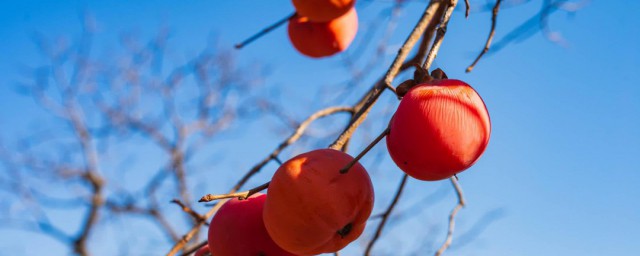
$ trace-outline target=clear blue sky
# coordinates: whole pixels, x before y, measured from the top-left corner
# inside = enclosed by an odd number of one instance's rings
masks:
[[[640,250],[640,208],[637,204],[640,194],[640,24],[638,1],[625,1],[613,4],[609,1],[593,1],[574,15],[558,12],[550,19],[551,29],[561,33],[568,42],[568,47],[561,47],[546,40],[538,33],[483,59],[472,73],[465,75],[464,70],[484,43],[490,23],[489,13],[473,13],[467,21],[459,11],[455,13],[435,66],[443,68],[450,77],[464,80],[476,88],[485,100],[491,116],[493,128],[489,148],[477,164],[459,176],[469,204],[461,213],[456,232],[467,236],[455,236],[452,250],[446,255],[637,255]],[[172,32],[171,46],[177,55],[194,55],[213,37],[217,37],[222,46],[227,48],[268,24],[292,12],[290,1],[167,1],[39,1],[26,0],[0,2],[0,138],[27,132],[34,124],[38,112],[30,100],[15,93],[14,84],[24,79],[23,65],[32,66],[43,63],[31,39],[34,32],[39,32],[50,38],[61,36],[77,37],[80,31],[79,12],[89,10],[98,20],[98,49],[114,47],[121,31],[136,31],[143,35],[152,35],[162,26],[168,26]],[[300,119],[327,104],[313,99],[323,86],[339,83],[349,74],[344,67],[344,55],[314,61],[299,55],[288,42],[285,29],[281,28],[235,54],[243,64],[259,63],[270,68],[266,86],[284,91],[285,106],[296,106],[311,101],[311,109],[297,108],[290,113]],[[422,253],[430,253],[445,239],[447,214],[456,202],[447,181],[428,183],[412,180],[398,208],[400,213],[418,216],[396,222],[394,228],[387,229],[378,248],[381,255],[399,244],[406,249],[424,247]],[[388,66],[394,53],[418,18],[425,1],[410,1],[388,45],[389,52],[368,73],[349,98],[335,101],[343,104],[353,102]],[[65,255],[69,252],[53,240],[23,232],[0,230],[0,255],[36,255]],[[376,210],[386,208],[401,173],[385,155],[380,163],[368,155],[362,163],[372,171],[377,192]],[[239,138],[250,150],[245,158],[227,158],[222,166],[247,168],[273,148],[281,137],[268,130],[255,129],[251,133],[264,139]],[[525,5],[500,11],[496,36],[498,40],[539,10],[540,0]],[[378,12],[392,5],[393,1],[361,1],[357,5],[362,27],[353,46],[361,44],[367,25],[377,18]],[[384,106],[393,106],[398,103],[388,94],[382,98],[371,117],[371,134],[383,126]],[[114,255],[116,251],[99,243],[91,244],[102,249],[96,255]],[[444,190],[447,196],[437,200],[420,201],[429,195]],[[401,212],[415,204],[423,205],[425,209]],[[349,255],[358,251],[357,244],[345,251]],[[467,238],[473,238],[468,244],[455,244]],[[259,184],[269,176],[260,176],[254,183]],[[95,239],[116,239],[107,235]],[[355,154],[360,148],[354,146],[351,153]],[[364,53],[373,56],[373,48]],[[355,137],[360,141],[370,135]],[[210,185],[205,190],[220,189]],[[472,5],[485,2],[471,0]],[[370,228],[363,238],[371,236]]]

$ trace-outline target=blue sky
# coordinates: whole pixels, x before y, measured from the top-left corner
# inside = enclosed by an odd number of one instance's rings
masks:
[[[476,165],[459,176],[469,204],[460,214],[457,234],[464,234],[480,221],[491,220],[473,240],[459,247],[454,246],[447,255],[636,255],[640,248],[640,208],[636,203],[640,197],[640,76],[640,20],[637,15],[640,2],[631,1],[615,4],[605,1],[593,1],[573,15],[558,12],[550,20],[551,29],[561,33],[568,43],[566,47],[551,43],[539,33],[485,57],[471,74],[463,71],[484,44],[490,23],[490,14],[474,12],[467,21],[459,10],[455,13],[443,45],[434,66],[443,68],[451,78],[461,79],[474,86],[484,99],[490,112],[493,129],[488,149]],[[66,36],[73,40],[80,33],[79,16],[86,9],[95,16],[98,25],[97,50],[116,46],[119,33],[128,31],[151,37],[162,25],[171,29],[171,48],[176,59],[195,54],[214,38],[225,48],[231,49],[232,45],[293,11],[290,1],[24,1],[0,2],[0,39],[0,138],[27,133],[38,121],[40,113],[30,100],[15,93],[15,84],[24,79],[24,67],[43,63],[32,40],[35,31],[49,38]],[[324,87],[341,83],[350,75],[344,65],[345,55],[315,60],[299,55],[288,42],[285,29],[280,28],[235,54],[242,64],[261,64],[269,69],[266,87],[283,92],[283,103],[298,120],[327,104],[314,97]],[[424,209],[404,213],[416,216],[387,229],[378,248],[382,254],[399,244],[405,248],[423,248],[421,252],[430,254],[444,239],[447,214],[456,202],[447,181],[427,183],[411,180],[398,209],[402,210],[414,204],[423,205]],[[419,17],[425,1],[410,1],[389,41],[387,52],[366,74],[348,97],[329,102],[344,104],[353,102],[377,78],[383,75],[395,52]],[[248,128],[248,135],[235,137],[244,147],[232,145],[229,152],[244,152],[249,160],[230,157],[218,164],[224,167],[246,169],[273,148],[282,137],[258,123]],[[379,163],[373,156],[366,156],[362,162],[373,174],[377,194],[376,209],[381,211],[388,203],[401,173],[385,155]],[[32,234],[21,232],[0,230],[0,246],[24,255],[46,252],[50,255],[65,255],[69,252],[54,241],[38,236],[44,242],[40,247],[21,246]],[[539,10],[540,0],[522,6],[501,10],[496,35],[497,41]],[[353,46],[361,45],[369,24],[376,20],[380,11],[392,5],[393,1],[361,1],[357,5],[362,26]],[[385,124],[390,110],[398,103],[386,93],[372,112],[369,134],[356,136],[356,142],[368,140]],[[437,191],[444,191],[444,197],[437,200],[420,200]],[[224,190],[213,180],[202,188],[207,191]],[[116,252],[95,243],[102,250],[95,255],[112,255]],[[345,251],[347,255],[356,255],[359,249],[356,244]],[[254,183],[259,184],[270,177],[266,174],[256,178]],[[374,50],[370,46],[363,56],[374,56]],[[350,150],[355,155],[361,148],[357,143]],[[370,237],[372,224],[362,239]],[[362,67],[368,58],[355,62]],[[309,108],[298,107],[309,102]],[[354,48],[344,54],[354,54]],[[99,239],[114,239],[106,235]],[[472,4],[485,3],[471,0]]]

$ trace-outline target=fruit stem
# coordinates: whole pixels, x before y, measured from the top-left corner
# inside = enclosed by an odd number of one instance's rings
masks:
[[[448,77],[444,71],[442,69],[438,68],[431,72],[431,76],[433,79],[437,79],[439,80],[444,79],[448,79]]]
[[[388,127],[379,135],[361,152],[350,162],[344,167],[340,170],[341,175],[342,174],[346,174],[352,166],[362,158],[369,151],[383,138],[390,132],[390,128]]]
[[[292,18],[296,16],[297,12],[295,12],[291,14],[271,25],[265,28],[259,32],[239,43],[235,45],[235,49],[240,49],[257,39],[263,36],[273,30],[284,24],[284,23],[288,21]]]
[[[230,198],[237,198],[240,200],[244,200],[248,198],[252,195],[263,190],[268,188],[270,182],[268,182],[261,185],[246,191],[241,192],[233,193],[218,195],[208,194],[202,197],[198,202],[208,202],[221,199]]]

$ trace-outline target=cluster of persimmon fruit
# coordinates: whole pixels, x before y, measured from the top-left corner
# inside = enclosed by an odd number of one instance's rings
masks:
[[[374,202],[374,189],[370,178],[365,168],[347,153],[333,149],[318,149],[295,156],[283,163],[275,172],[269,184],[267,194],[256,193],[246,198],[234,198],[224,203],[210,222],[208,233],[208,244],[197,252],[196,256],[212,255],[219,256],[278,256],[311,255],[337,252],[360,236],[372,211]],[[477,161],[488,145],[491,129],[489,114],[481,97],[471,86],[461,80],[449,79],[439,69],[428,75],[425,70],[418,68],[414,77],[398,86],[397,93],[401,101],[386,130],[386,141],[388,152],[397,166],[408,175],[418,180],[433,181],[447,179],[467,169]],[[307,26],[323,26],[355,14],[352,1],[330,0],[292,0],[300,17],[291,21],[289,27],[292,39],[302,33],[294,30]],[[327,24],[315,22],[329,20]]]

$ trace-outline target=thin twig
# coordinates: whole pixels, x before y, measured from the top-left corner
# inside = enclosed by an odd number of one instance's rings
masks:
[[[380,236],[383,228],[387,221],[391,213],[398,201],[402,193],[408,178],[408,174],[404,174],[394,197],[391,203],[388,207],[386,211],[381,215],[382,219],[377,228],[374,236],[368,244],[364,254],[365,256],[369,256],[374,245]]]
[[[292,18],[296,16],[295,12],[291,14],[271,25],[265,28],[264,29],[245,40],[240,43],[235,45],[235,49],[240,49],[247,45],[248,44],[261,37],[273,30],[284,24],[284,23],[288,21]]]
[[[104,181],[102,175],[100,174],[98,153],[95,145],[94,138],[89,129],[85,118],[81,110],[78,106],[75,90],[68,89],[62,100],[65,104],[68,115],[68,121],[71,126],[80,145],[85,164],[86,170],[82,177],[89,185],[91,190],[91,202],[88,210],[81,225],[81,229],[78,236],[73,242],[74,252],[80,255],[89,255],[87,248],[87,242],[92,231],[98,223],[99,212],[104,203]]]
[[[451,176],[450,180],[456,191],[458,199],[458,203],[453,209],[450,214],[449,219],[449,224],[447,236],[445,241],[438,251],[435,254],[435,256],[439,256],[443,254],[446,249],[451,245],[453,238],[453,234],[455,226],[455,217],[460,210],[466,205],[466,203],[463,192],[456,178],[452,177]]]
[[[154,207],[149,209],[148,213],[151,218],[156,220],[158,224],[167,234],[171,239],[171,242],[177,242],[179,238],[178,239],[178,235],[176,232],[172,227],[170,222],[167,219],[160,211],[157,207],[158,206],[154,206]]]
[[[416,53],[412,58],[408,60],[402,65],[401,70],[405,70],[412,67],[420,66],[424,61],[428,53],[429,47],[430,46],[436,30],[435,28],[439,23],[440,19],[432,19],[425,31],[418,46],[419,47]],[[435,17],[441,17],[444,11],[442,7],[436,10]]]
[[[206,240],[190,248],[184,250],[184,252],[180,255],[183,256],[188,256],[193,253],[200,249],[208,244],[208,240],[207,242]]]
[[[427,56],[427,58],[423,66],[423,70],[429,70],[432,64],[436,57],[445,35],[450,18],[459,0],[450,0],[439,27],[437,30],[436,36],[433,44]]]
[[[548,18],[557,11],[564,10],[573,12],[586,5],[590,0],[584,0],[571,4],[572,8],[560,8],[569,1],[563,0],[559,0],[557,1],[544,1],[540,11],[535,15],[522,23],[513,29],[499,40],[492,46],[492,52],[497,52],[514,42],[522,41],[534,35],[538,32],[542,32],[543,36],[548,40],[557,44],[566,43],[565,41],[558,37],[559,33],[554,33],[549,29]]]
[[[278,159],[280,158],[276,156],[276,157],[273,158],[274,161],[280,165],[284,164],[283,163],[282,160]]]
[[[470,13],[470,5],[469,0],[465,0],[465,18],[468,18]]]
[[[497,17],[502,0],[497,0],[495,6],[493,7],[492,14],[492,20],[490,32],[484,47],[483,49],[474,61],[465,71],[467,73],[471,72],[480,59],[488,52],[492,41],[495,34],[496,23],[497,21]]]
[[[343,174],[347,173],[352,166],[356,163],[367,153],[381,140],[389,133],[390,129],[391,128],[387,128],[379,135],[361,152],[351,161],[344,167],[340,170],[340,173]]]
[[[228,198],[237,198],[241,200],[247,199],[247,198],[256,193],[268,188],[270,182],[266,182],[266,183],[246,191],[235,193],[231,193],[219,195],[216,195],[208,194],[202,197],[198,202],[210,202],[216,200]]]
[[[181,207],[182,210],[186,213],[193,217],[196,221],[200,221],[205,220],[203,216],[196,212],[192,209],[176,198],[171,201],[171,203],[173,203]]]
[[[205,223],[203,222],[197,222],[192,228],[191,230],[190,230],[184,235],[182,237],[172,248],[168,254],[167,252],[167,256],[171,256],[174,255],[184,247],[194,236],[199,230],[201,225]],[[208,219],[212,217],[226,201],[230,200],[228,198],[220,201],[205,214],[205,219]]]
[[[179,237],[175,230],[173,229],[166,218],[160,212],[157,205],[153,203],[149,206],[144,208],[137,206],[132,203],[119,204],[113,201],[105,201],[105,208],[114,213],[126,213],[139,215],[148,217],[154,221],[158,226],[161,229],[165,232],[170,241],[175,242],[179,241]]]

